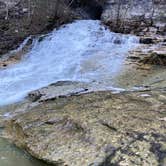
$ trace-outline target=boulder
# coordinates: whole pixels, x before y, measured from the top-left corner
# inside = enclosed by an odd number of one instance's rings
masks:
[[[113,94],[109,91],[105,92],[95,92],[73,96],[63,97],[45,101],[33,107],[27,107],[27,111],[13,117],[6,122],[6,137],[10,138],[16,145],[26,150],[35,157],[43,160],[54,165],[65,166],[87,166],[124,165],[166,165],[166,125],[165,120],[166,102],[166,94],[164,90],[160,91],[150,91],[137,92],[126,92],[118,94]]]

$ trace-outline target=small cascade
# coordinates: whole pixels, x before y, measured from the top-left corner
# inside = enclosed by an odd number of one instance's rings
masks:
[[[117,34],[112,32],[106,27],[102,25],[100,21],[92,20],[82,20],[66,25],[62,26],[59,30],[55,30],[42,40],[36,40],[33,44],[32,48],[24,57],[21,62],[16,64],[12,65],[6,69],[0,70],[0,105],[8,104],[19,101],[26,96],[28,92],[43,87],[60,80],[83,81],[89,82],[94,81],[100,81],[108,77],[109,78],[113,79],[120,71],[128,51],[136,47],[139,41],[137,37],[131,35],[127,35]]]

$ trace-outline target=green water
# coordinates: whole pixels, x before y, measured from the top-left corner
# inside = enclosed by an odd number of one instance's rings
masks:
[[[33,158],[27,153],[21,150],[6,140],[7,139],[0,138],[0,166],[48,166],[48,164],[46,164]]]

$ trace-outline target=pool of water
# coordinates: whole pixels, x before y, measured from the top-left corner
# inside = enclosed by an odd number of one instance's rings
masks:
[[[0,138],[0,166],[48,166],[48,164],[44,163],[33,158],[27,153],[21,150],[6,140],[7,139]]]

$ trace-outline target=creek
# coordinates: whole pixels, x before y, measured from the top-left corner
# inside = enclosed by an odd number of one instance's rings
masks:
[[[108,79],[113,80],[121,70],[127,54],[130,50],[136,47],[140,40],[136,36],[118,34],[112,32],[99,21],[95,20],[82,20],[63,26],[57,30],[55,30],[43,38],[34,39],[31,50],[25,55],[19,63],[11,65],[5,69],[0,69],[0,106],[11,104],[22,100],[29,92],[48,85],[57,81],[67,80],[85,82],[90,84],[93,82],[99,82],[104,85],[104,80]],[[46,165],[33,159],[27,154],[21,151],[4,139],[0,139],[0,166],[39,166],[44,166]]]

